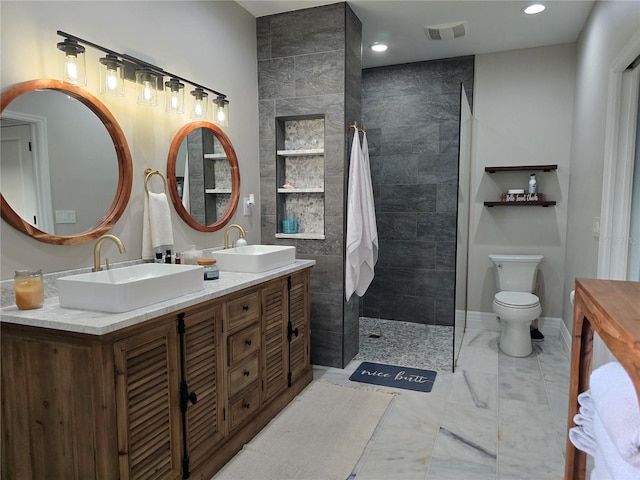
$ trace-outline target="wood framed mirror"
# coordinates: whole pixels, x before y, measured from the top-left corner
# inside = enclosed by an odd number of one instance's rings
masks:
[[[205,232],[213,232],[221,229],[230,221],[236,210],[239,201],[240,177],[237,157],[230,140],[220,128],[209,122],[200,121],[187,124],[178,131],[171,144],[167,164],[167,177],[170,195],[176,212],[188,225],[197,230]]]
[[[97,238],[108,232],[123,213],[129,200],[132,188],[132,159],[123,131],[109,110],[95,97],[81,88],[57,80],[38,79],[17,84],[2,93],[0,107],[3,129],[2,141],[3,147],[2,163],[3,177],[0,193],[2,218],[17,230],[41,242],[62,245],[82,244]],[[5,126],[14,127],[21,123],[26,125],[25,136],[19,140],[15,134],[5,134]],[[27,179],[17,188],[6,174],[17,168],[21,171],[16,175]],[[28,150],[35,153],[26,162],[20,145],[28,143]],[[44,158],[45,169],[38,164]],[[10,156],[7,152],[17,152]]]

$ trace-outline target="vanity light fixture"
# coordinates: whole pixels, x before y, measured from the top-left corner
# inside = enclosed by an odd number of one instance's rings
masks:
[[[125,92],[124,85],[124,62],[120,61],[117,56],[111,53],[107,53],[107,55],[99,60],[102,66],[100,69],[100,91],[108,95],[117,96],[124,96]]]
[[[87,84],[86,78],[85,59],[85,47],[79,44],[75,39],[66,38],[63,42],[57,43],[57,47],[62,53],[60,57],[61,61],[61,71],[62,79],[74,85],[83,86]]]
[[[194,119],[208,119],[208,98],[213,98],[215,110],[215,123],[219,126],[227,126],[229,122],[229,102],[224,94],[199,84],[130,55],[119,53],[62,31],[56,33],[65,39],[56,45],[63,54],[63,80],[78,85],[86,85],[86,77],[84,59],[85,45],[107,54],[100,61],[100,91],[106,94],[124,96],[124,80],[134,81],[137,85],[137,97],[139,105],[158,105],[158,91],[165,90],[167,112],[184,113],[184,92],[186,83],[195,88],[190,92],[194,98],[190,116]],[[165,82],[165,77],[170,79]]]
[[[166,112],[179,113],[184,113],[184,84],[175,78],[171,78],[169,81],[165,82],[166,108]]]
[[[542,4],[530,4],[522,10],[524,14],[530,15],[534,15],[540,13],[546,9],[546,7]]]
[[[156,106],[158,103],[158,76],[151,70],[147,68],[143,68],[135,71],[135,75],[138,95],[137,96],[137,103],[141,105]]]
[[[214,106],[214,123],[220,127],[229,125],[229,103],[225,96],[220,94],[213,100]]]
[[[198,87],[189,93],[194,97],[193,102],[193,106],[191,110],[191,118],[197,120],[204,120],[208,119],[208,95],[202,88]]]

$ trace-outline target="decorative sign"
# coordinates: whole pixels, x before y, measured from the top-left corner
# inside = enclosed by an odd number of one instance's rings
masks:
[[[534,193],[528,194],[529,193],[518,194],[512,194],[506,193],[501,195],[501,200],[504,202],[538,202],[543,201],[543,193]]]

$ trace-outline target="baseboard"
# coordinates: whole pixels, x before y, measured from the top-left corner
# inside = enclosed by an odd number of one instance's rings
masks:
[[[568,353],[571,354],[572,338],[571,332],[568,329],[564,321],[562,321],[560,327],[560,336],[563,343],[563,345]]]
[[[468,311],[466,326],[468,329],[500,331],[500,324],[495,313],[485,312]],[[561,318],[551,317],[540,317],[538,320],[538,326],[539,328],[545,336],[562,336],[565,341],[564,334],[562,331],[562,326],[566,330],[564,323]],[[570,340],[570,335],[568,337]]]

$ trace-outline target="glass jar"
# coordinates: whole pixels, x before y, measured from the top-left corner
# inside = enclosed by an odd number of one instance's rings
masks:
[[[15,272],[14,281],[15,300],[18,308],[22,310],[34,309],[42,307],[44,302],[44,296],[42,274],[42,270],[20,270]]]
[[[216,265],[216,259],[198,259],[196,264],[203,266],[204,270],[204,280],[213,280],[219,278],[219,270]]]

